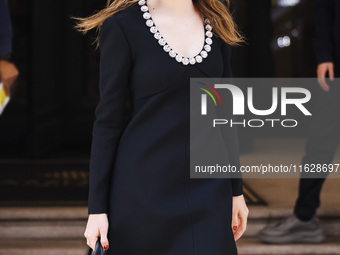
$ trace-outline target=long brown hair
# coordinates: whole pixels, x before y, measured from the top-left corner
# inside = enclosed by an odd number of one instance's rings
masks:
[[[242,42],[244,42],[244,37],[240,34],[229,10],[230,3],[229,0],[226,0],[226,6],[218,0],[192,0],[194,5],[200,12],[203,17],[208,18],[215,34],[216,34],[223,40],[227,43],[231,45],[238,45]],[[86,18],[78,17],[71,17],[77,20],[75,28],[84,34],[85,34],[90,30],[96,28],[98,33],[104,20],[125,9],[126,8],[139,1],[140,0],[108,0],[107,3],[106,8],[103,9]],[[96,43],[98,48],[99,41],[98,34],[94,43]]]

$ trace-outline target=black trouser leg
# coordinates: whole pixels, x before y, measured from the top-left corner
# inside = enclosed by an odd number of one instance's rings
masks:
[[[314,110],[309,129],[308,138],[305,149],[305,155],[302,160],[302,164],[331,164],[340,138],[340,84],[332,84],[329,92],[321,91]],[[301,220],[307,221],[313,217],[316,213],[316,211],[320,204],[320,195],[321,189],[327,175],[327,173],[320,178],[304,178],[302,173],[299,184],[299,192],[294,209],[294,214]]]

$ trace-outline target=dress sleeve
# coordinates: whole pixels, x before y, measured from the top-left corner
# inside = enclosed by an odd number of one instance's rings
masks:
[[[89,214],[107,213],[108,209],[107,207],[110,178],[117,148],[124,126],[128,82],[131,66],[131,53],[128,41],[123,31],[118,22],[114,17],[110,17],[103,22],[99,34],[100,63],[99,72],[99,91],[100,99],[95,111],[95,120],[92,133],[92,140],[90,160],[88,211]]]
[[[325,62],[333,62],[333,56],[332,58],[334,47],[332,39],[332,35],[334,20],[334,0],[315,0],[315,36],[313,42],[314,49],[318,65],[319,64]]]
[[[240,170],[239,149],[238,133],[237,128],[234,124],[233,126],[228,128],[228,129],[225,133],[226,140],[226,144],[228,151],[229,160],[231,165],[236,167],[237,170]],[[232,47],[228,44],[222,40],[222,53],[224,65],[223,73],[222,78],[228,78],[232,77],[232,72],[230,64]],[[232,191],[233,196],[238,196],[243,194],[243,189],[242,176],[241,172],[237,172],[231,179]],[[236,117],[232,114],[232,99],[230,96],[227,101],[229,105],[225,108],[229,119],[233,119],[233,121],[236,121]]]

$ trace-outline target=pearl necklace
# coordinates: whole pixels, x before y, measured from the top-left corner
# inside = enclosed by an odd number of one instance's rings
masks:
[[[154,34],[154,38],[158,41],[159,45],[162,46],[164,51],[168,53],[170,57],[175,58],[177,62],[182,62],[184,66],[189,64],[193,65],[196,63],[201,63],[205,57],[207,59],[208,54],[211,50],[212,38],[213,34],[212,32],[212,28],[208,19],[206,18],[204,19],[205,27],[205,44],[199,54],[193,57],[187,58],[181,56],[172,49],[159,32],[154,23],[148,10],[149,10],[146,4],[146,0],[141,0],[137,3],[141,6],[140,8],[143,13],[143,17],[146,21],[146,25],[150,28],[150,32]]]

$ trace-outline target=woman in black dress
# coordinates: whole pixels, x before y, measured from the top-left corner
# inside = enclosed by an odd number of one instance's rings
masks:
[[[106,254],[125,255],[216,255],[237,254],[235,242],[245,231],[248,212],[243,196],[242,179],[191,179],[189,171],[189,89],[190,77],[231,77],[230,61],[231,47],[242,40],[225,5],[216,0],[115,0],[109,2],[107,8],[85,19],[79,19],[78,28],[84,32],[94,28],[100,28],[98,42],[100,49],[100,79],[99,83],[100,99],[96,111],[91,152],[88,207],[89,216],[85,233],[88,245],[93,248],[99,235]],[[230,163],[239,165],[237,135],[234,129],[230,135],[232,138],[228,147]],[[130,108],[126,107],[128,98],[130,102]]]

